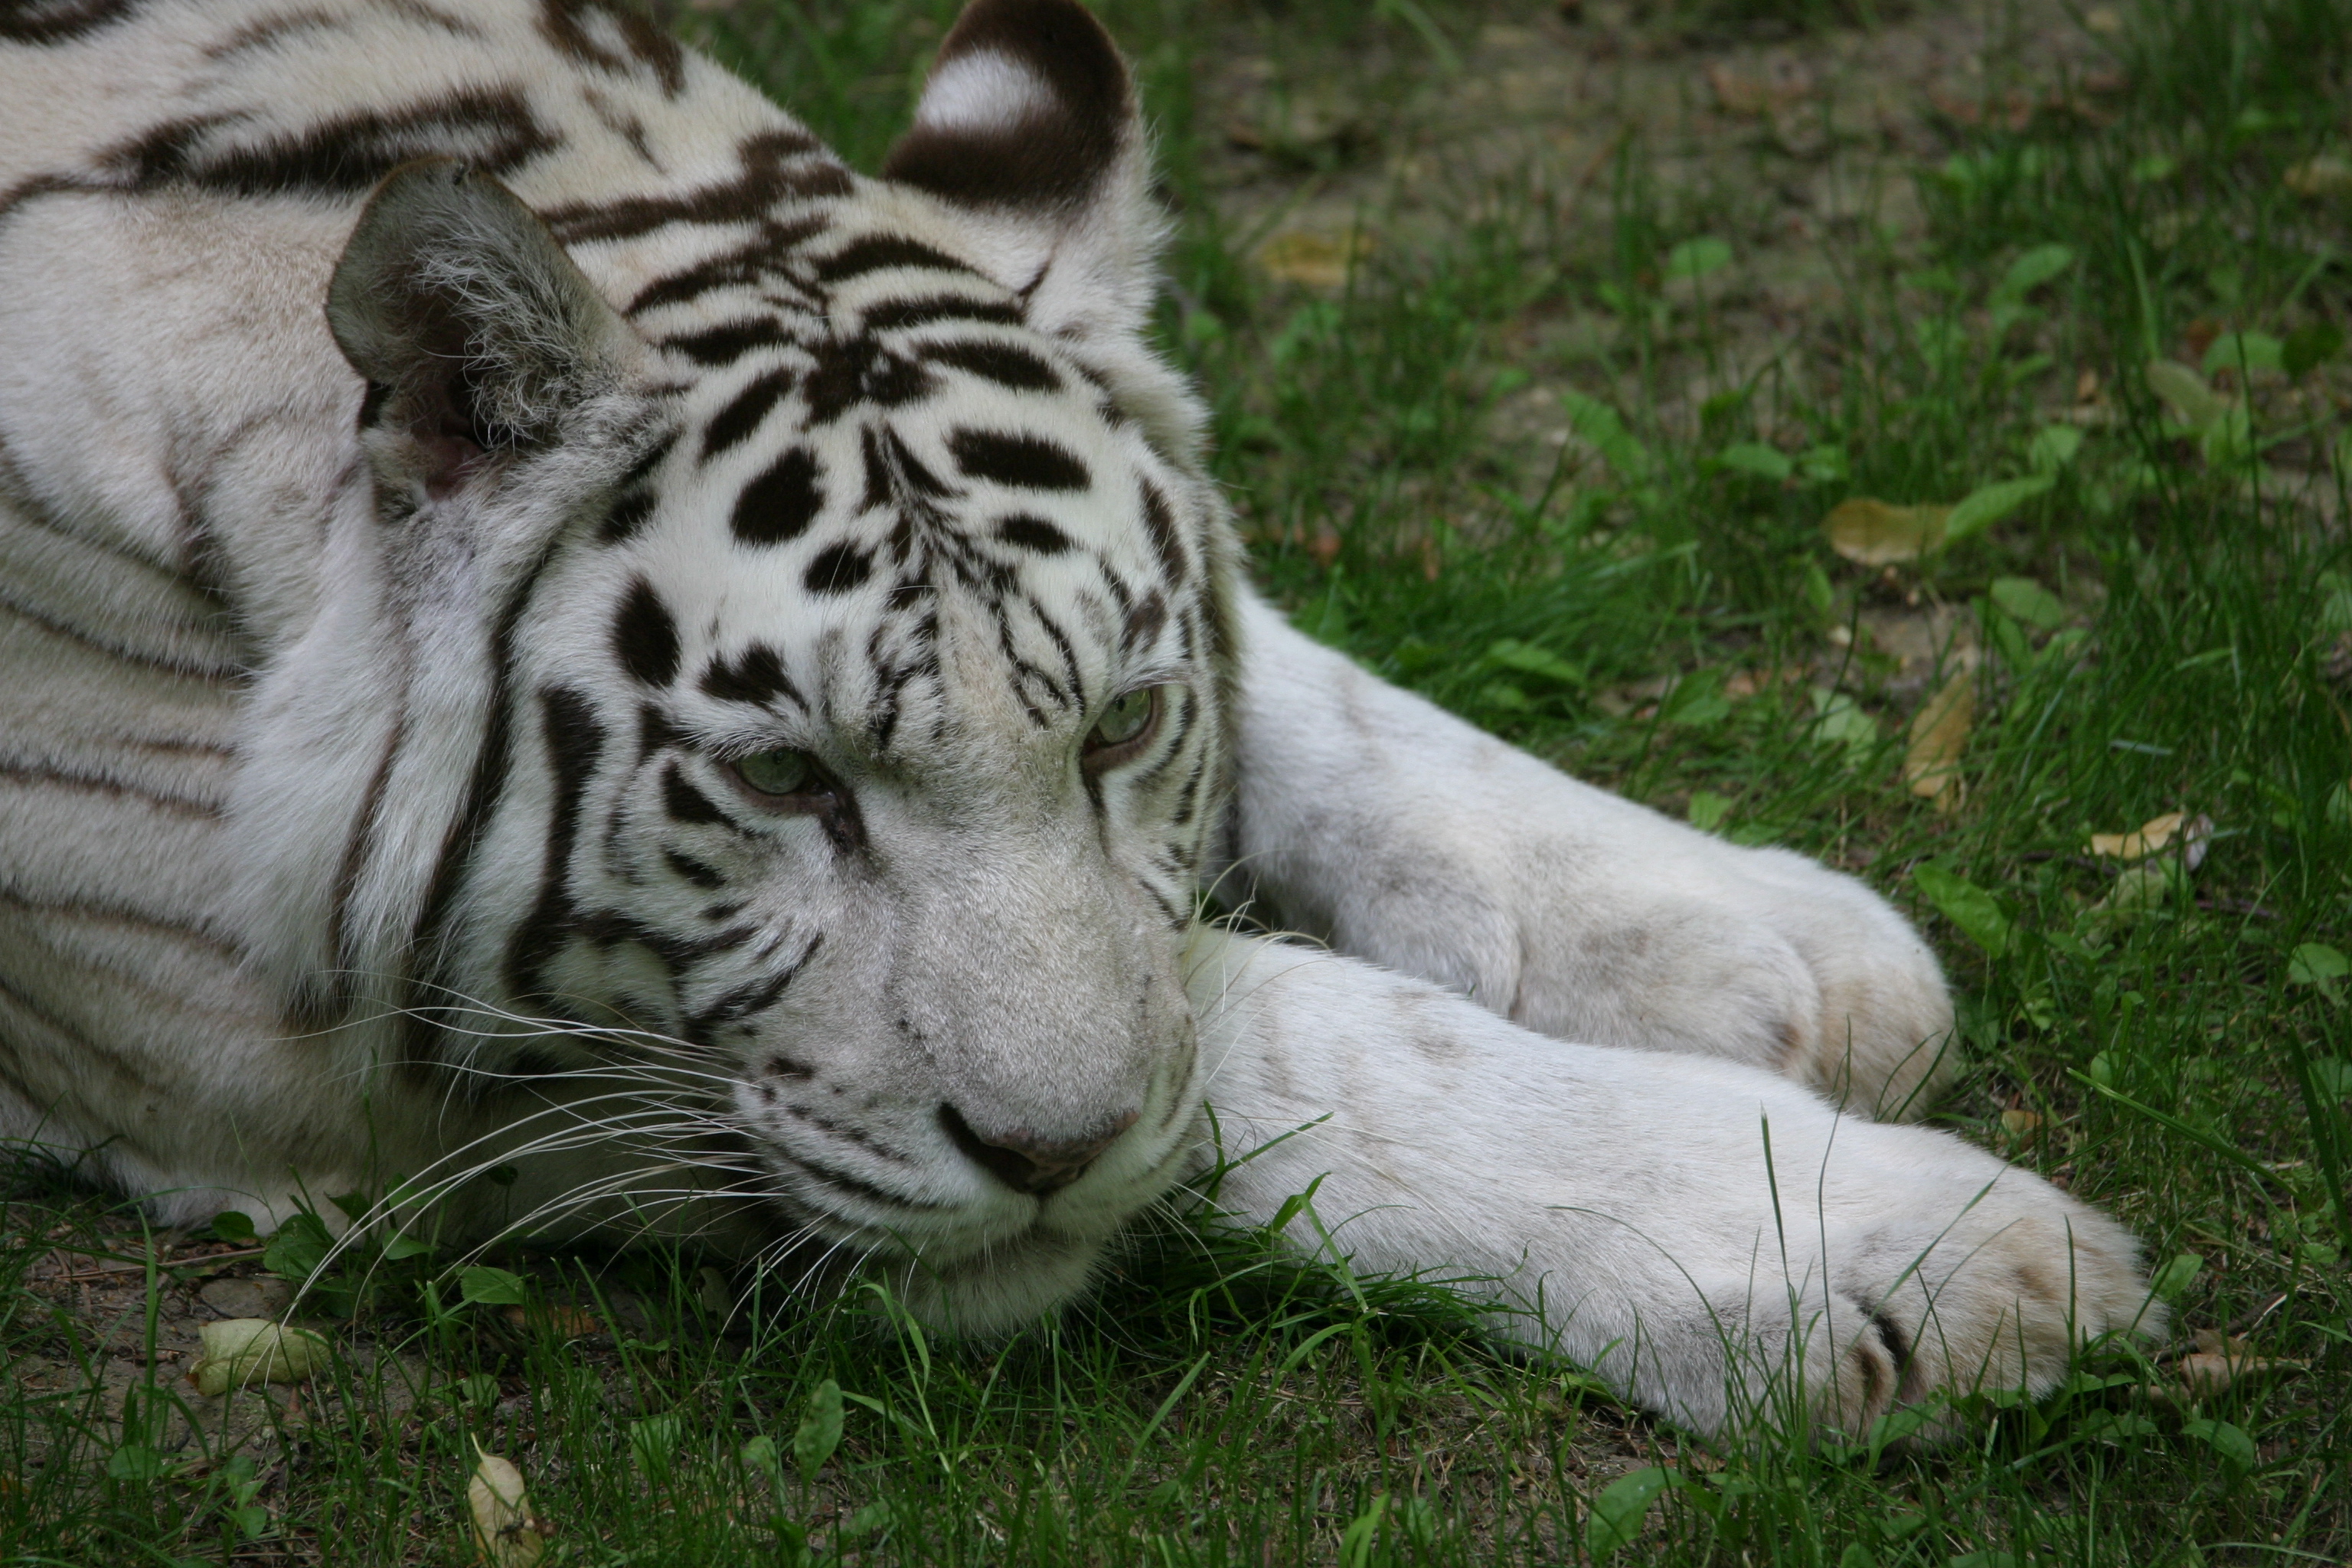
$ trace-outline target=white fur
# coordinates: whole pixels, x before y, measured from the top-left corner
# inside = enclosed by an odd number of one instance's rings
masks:
[[[699,1231],[756,1254],[779,1240],[766,1194],[800,1202],[807,1274],[866,1250],[934,1321],[1003,1332],[1069,1298],[1137,1211],[1225,1159],[1217,1205],[1259,1222],[1321,1178],[1295,1240],[1373,1268],[1472,1275],[1509,1337],[1566,1350],[1645,1403],[1708,1431],[1770,1414],[1849,1425],[1940,1387],[2050,1385],[2080,1337],[2135,1324],[2145,1305],[2130,1238],[2095,1212],[1946,1135],[1860,1119],[1916,1113],[1945,1071],[1952,1017],[1937,963],[1899,916],[1857,883],[1784,851],[1738,848],[1572,781],[1314,646],[1250,595],[1198,449],[1202,409],[1144,338],[1158,237],[1137,124],[1086,211],[975,213],[875,181],[832,199],[833,237],[906,234],[978,269],[915,280],[929,291],[1028,301],[1028,325],[982,328],[1087,368],[1109,392],[1022,398],[957,382],[902,431],[919,461],[948,473],[947,430],[1003,418],[1084,456],[1095,490],[1017,499],[1143,584],[1164,571],[1133,500],[1145,477],[1172,496],[1195,582],[1176,606],[1238,634],[1234,667],[1168,633],[1135,650],[1082,566],[1044,560],[1024,579],[1083,639],[943,599],[937,685],[908,689],[908,731],[954,737],[882,771],[852,744],[877,694],[861,658],[888,585],[816,602],[799,584],[819,540],[730,555],[725,509],[790,430],[667,479],[662,526],[609,552],[567,543],[634,458],[667,375],[640,344],[724,321],[760,297],[757,280],[620,321],[646,286],[745,245],[749,223],[681,223],[542,255],[504,230],[435,240],[445,292],[509,301],[514,359],[586,371],[515,375],[504,412],[547,437],[493,481],[436,489],[426,448],[394,432],[353,437],[362,389],[322,316],[357,203],[121,185],[107,152],[163,123],[202,120],[204,145],[511,82],[562,143],[512,181],[531,209],[711,186],[737,176],[741,140],[792,122],[700,58],[680,91],[559,57],[519,0],[474,0],[457,37],[415,7],[356,0],[151,0],[127,20],[55,47],[0,47],[0,1135],[69,1149],[173,1224],[237,1205],[265,1222],[397,1173],[437,1184],[453,1226]],[[755,626],[840,724],[746,713],[682,692],[678,715],[710,740],[677,764],[698,789],[723,794],[725,756],[780,744],[816,751],[854,783],[872,854],[853,876],[807,816],[780,816],[709,850],[755,879],[739,916],[754,934],[696,972],[690,1010],[802,952],[805,972],[729,1055],[680,1051],[659,1018],[598,1030],[523,1017],[502,990],[504,942],[532,912],[556,784],[528,731],[435,956],[407,949],[493,710],[489,651],[511,586],[544,567],[515,636],[518,690],[576,687],[618,732],[638,700],[611,672],[607,607],[633,574],[669,595],[689,662]],[[1067,657],[1091,700],[1165,682],[1202,706],[1189,744],[1231,762],[1232,795],[1176,824],[1171,785],[1106,773],[1100,830],[1071,762],[1085,723],[1041,731],[1017,702],[1006,650],[1043,668]],[[649,774],[600,771],[574,878],[651,918],[691,915],[659,852],[678,840]],[[943,1102],[998,1127],[1075,1135],[1136,1116],[1079,1182],[1040,1200],[992,1178],[941,1130]],[[1210,850],[1210,873],[1343,953],[1169,926],[1191,883],[1164,845]],[[1045,79],[993,54],[943,66],[919,113],[926,125],[990,127],[1027,110]],[[599,1017],[631,1017],[668,973],[641,943],[561,952],[550,973]],[[447,980],[444,1068],[403,1069],[396,1006],[442,1006],[400,981],[430,957]],[[804,1160],[926,1205],[916,1216],[809,1185]],[[833,307],[853,316],[909,281],[886,270],[845,284]],[[667,397],[706,420],[741,384],[715,374]],[[856,434],[811,435],[828,474],[854,471]],[[289,17],[303,23],[260,53],[235,41]],[[1871,1314],[1919,1350],[1901,1374]],[[526,1047],[567,1070],[509,1080]],[[576,263],[590,304],[556,327]],[[378,283],[337,331],[372,331]]]

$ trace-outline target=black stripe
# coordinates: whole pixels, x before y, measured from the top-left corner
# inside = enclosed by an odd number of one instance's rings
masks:
[[[794,341],[782,322],[773,318],[746,318],[661,341],[660,347],[680,353],[706,366],[724,366],[756,350],[790,346]]]
[[[796,956],[778,971],[732,988],[709,1005],[688,1015],[685,1033],[689,1040],[708,1046],[716,1028],[745,1020],[772,1006],[824,943],[822,932],[813,935]]]
[[[665,306],[688,301],[718,289],[762,282],[784,282],[778,268],[789,252],[831,226],[828,217],[813,215],[790,224],[764,223],[757,236],[746,245],[708,259],[678,274],[649,285],[632,300],[625,314],[636,315]]]
[[[412,936],[408,951],[425,956],[426,975],[412,978],[400,1027],[405,1062],[417,1067],[433,1061],[435,1026],[426,1021],[442,1004],[438,979],[446,958],[445,926],[452,904],[485,835],[489,817],[500,801],[510,769],[514,639],[517,628],[554,551],[551,542],[515,584],[493,630],[488,654],[491,687],[483,739],[469,776],[467,801],[446,832],[428,891]]]
[[[664,848],[663,855],[665,863],[674,874],[700,888],[716,889],[725,885],[726,879],[719,872],[700,861],[673,849]]]
[[[614,650],[624,668],[639,682],[651,687],[666,687],[677,678],[680,661],[679,637],[676,620],[649,583],[640,576],[633,580],[614,621],[612,637]]]
[[[647,16],[623,6],[594,4],[592,0],[542,0],[538,30],[564,57],[618,76],[633,75],[637,67],[647,69],[666,97],[675,98],[685,85],[685,60],[683,48]],[[601,31],[619,44],[617,51],[592,33],[591,21],[603,24]]]
[[[1077,456],[1055,443],[1038,436],[990,431],[961,427],[953,432],[948,444],[963,474],[1012,487],[1048,490],[1083,490],[1091,483],[1087,468]]]
[[[780,368],[767,372],[751,380],[719,413],[714,416],[705,429],[700,458],[706,462],[743,441],[758,428],[779,401],[792,390],[795,377],[792,370]]]
[[[877,332],[919,326],[950,320],[1019,325],[1026,320],[1022,309],[1013,302],[974,299],[967,296],[943,295],[919,299],[886,300],[868,307],[862,314],[865,331]]]
[[[806,449],[797,447],[787,449],[764,471],[743,489],[730,516],[730,530],[737,540],[747,544],[766,546],[783,543],[801,535],[820,513],[825,502],[814,454]]]
[[[872,570],[872,556],[853,544],[845,542],[827,547],[813,559],[804,572],[804,586],[811,592],[830,595],[850,592],[866,581]]]
[[[510,88],[456,89],[399,112],[362,111],[314,125],[296,133],[239,144],[228,140],[240,122],[235,116],[208,116],[169,121],[101,157],[100,163],[141,190],[182,184],[247,195],[297,194],[364,195],[394,169],[420,157],[440,154],[460,157],[480,172],[502,177],[560,143],[560,138],[537,122],[521,90]]]
[[[817,262],[814,273],[820,282],[832,283],[849,277],[890,268],[917,267],[977,276],[977,270],[964,262],[920,241],[901,236],[885,235],[863,237]]]
[[[919,353],[929,363],[942,363],[1015,390],[1054,392],[1061,390],[1061,378],[1046,362],[1031,352],[1013,344],[963,340],[923,346]]]
[[[805,710],[806,702],[784,670],[779,655],[769,645],[756,641],[749,645],[731,663],[714,657],[699,681],[700,689],[713,699],[761,705],[781,695]]]
[[[26,45],[52,45],[78,41],[88,34],[126,20],[139,9],[136,0],[12,0],[0,7],[0,40]]]
[[[1060,554],[1072,548],[1072,542],[1063,531],[1051,522],[1029,514],[1016,514],[1003,519],[996,525],[995,535],[1000,541],[1045,554]]]
[[[675,760],[665,766],[663,781],[664,809],[673,820],[684,824],[709,824],[728,825],[730,821],[726,815],[684,775]]]
[[[581,808],[590,780],[602,760],[607,734],[586,696],[565,687],[546,687],[540,691],[543,735],[553,791],[547,825],[540,894],[531,913],[510,935],[503,966],[509,989],[518,997],[537,998],[544,989],[543,972],[573,928],[572,903],[568,891],[569,862],[577,838]]]
[[[1186,578],[1187,562],[1166,497],[1157,485],[1147,479],[1141,482],[1142,508],[1147,529],[1150,534],[1171,583],[1181,584]]]
[[[744,172],[731,183],[705,186],[679,195],[634,197],[603,203],[580,203],[551,209],[542,216],[558,237],[566,243],[635,237],[673,223],[725,224],[761,219],[782,202],[845,195],[855,187],[849,174],[811,137],[800,132],[775,130],[748,138],[739,152]]]

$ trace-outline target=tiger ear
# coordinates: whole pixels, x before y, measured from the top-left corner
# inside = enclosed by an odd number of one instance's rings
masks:
[[[530,212],[499,183],[454,160],[435,157],[405,164],[386,177],[363,209],[332,278],[325,308],[330,328],[349,363],[370,384],[361,425],[408,438],[394,447],[394,462],[438,497],[494,466],[498,455],[551,443],[572,409],[620,385],[643,352],[638,339]]]
[[[920,189],[961,210],[1000,280],[1025,293],[1033,323],[1072,338],[1139,332],[1148,318],[1155,289],[1154,265],[1166,226],[1148,192],[1149,149],[1131,79],[1110,37],[1077,0],[971,0],[944,41],[926,81],[912,126],[889,152],[881,170],[887,179]]]

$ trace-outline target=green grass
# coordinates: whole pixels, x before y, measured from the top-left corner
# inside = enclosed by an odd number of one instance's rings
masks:
[[[2347,0],[2141,0],[2115,45],[2126,84],[2011,130],[1948,125],[1940,154],[1908,161],[1927,225],[1908,239],[1851,226],[1819,242],[1833,306],[1759,334],[1741,292],[1771,219],[1738,166],[1677,182],[1632,137],[1577,200],[1507,174],[1462,181],[1452,209],[1369,210],[1383,242],[1337,292],[1276,283],[1247,260],[1263,224],[1223,215],[1201,70],[1233,48],[1265,54],[1282,85],[1420,102],[1472,69],[1484,9],[1121,0],[1106,10],[1141,65],[1181,224],[1163,330],[1214,405],[1220,457],[1264,577],[1317,635],[1501,733],[1642,799],[1853,868],[1913,911],[1948,960],[1960,994],[1969,1070],[1938,1117],[2120,1214],[2175,1270],[2180,1334],[2234,1327],[2295,1370],[2192,1401],[2168,1366],[2106,1361],[2042,1408],[1981,1408],[1969,1442],[1926,1457],[1699,1447],[1560,1369],[1496,1356],[1439,1286],[1354,1279],[1170,1224],[1064,1322],[1003,1348],[931,1343],[870,1297],[809,1315],[772,1279],[714,1291],[693,1257],[508,1257],[533,1305],[510,1322],[493,1275],[417,1292],[441,1259],[391,1265],[373,1314],[334,1331],[343,1360],[245,1464],[180,1421],[184,1365],[155,1361],[104,1389],[105,1348],[154,1343],[182,1274],[251,1272],[177,1252],[76,1312],[70,1289],[19,1281],[60,1242],[150,1256],[137,1223],[55,1171],[23,1173],[0,1231],[0,1342],[18,1373],[0,1411],[0,1559],[10,1563],[466,1562],[462,1493],[477,1440],[522,1466],[561,1563],[1526,1563],[1587,1561],[1614,1539],[1587,1510],[1618,1477],[1658,1464],[1674,1475],[1613,1561],[1734,1564],[2293,1564],[2352,1555],[2347,1415],[2352,980],[2326,980],[2326,952],[2352,947],[2352,566],[2338,456],[2352,375],[2323,330],[2352,308],[2350,196],[2300,195],[2287,174],[2347,150]],[[750,5],[703,26],[861,162],[879,156],[952,6],[892,0],[809,13]],[[1960,809],[1943,813],[1903,787],[1905,729],[1929,688],[1875,645],[1871,629],[1944,605],[1983,649]],[[1826,546],[1822,519],[1847,498],[1937,503],[2039,471],[2053,482],[1989,529],[1917,563],[1865,570]],[[2288,344],[2298,374],[2254,374],[2247,438],[2184,430],[2148,389],[2149,361],[2198,355],[2217,330]],[[2101,913],[2118,876],[2084,841],[2180,808],[2213,818],[2210,856],[2126,920]],[[1379,155],[1344,143],[1305,148],[1285,178],[1342,179]],[[1565,444],[1497,433],[1533,392]],[[1843,7],[1721,5],[1708,15],[1819,21]],[[598,1333],[566,1342],[546,1304],[589,1311]],[[2053,426],[2084,437],[2054,466]]]

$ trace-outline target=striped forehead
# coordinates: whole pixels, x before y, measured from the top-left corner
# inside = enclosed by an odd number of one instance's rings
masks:
[[[1035,728],[1100,703],[1114,687],[1179,674],[1200,656],[1201,543],[1186,515],[1185,488],[1133,426],[1109,413],[1091,383],[1056,352],[1020,328],[976,333],[957,329],[761,347],[683,390],[676,431],[622,491],[604,543],[625,584],[614,634],[626,667],[631,637],[676,638],[677,655],[636,661],[674,674],[691,701],[870,712],[924,730],[1000,708],[989,728],[1018,719]],[[920,394],[828,405],[827,364],[850,351],[886,378],[921,379]]]

